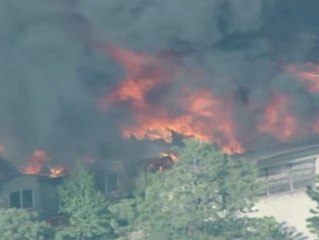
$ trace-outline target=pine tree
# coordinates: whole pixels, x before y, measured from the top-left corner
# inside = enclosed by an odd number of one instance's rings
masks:
[[[94,179],[91,173],[81,165],[79,165],[76,170],[63,184],[58,190],[60,205],[60,212],[68,218],[68,225],[63,227],[57,231],[56,239],[66,239],[70,240],[74,239],[79,240],[83,240],[96,239],[101,236],[105,236],[110,233],[109,220],[109,216],[107,210],[107,203],[104,196],[100,192],[96,190]]]
[[[118,233],[130,239],[130,232],[138,232],[143,233],[140,239],[147,240],[209,240],[285,240],[290,238],[280,229],[280,225],[270,218],[252,219],[245,216],[241,210],[248,209],[254,204],[256,195],[260,186],[257,180],[257,171],[255,165],[244,160],[232,159],[218,151],[212,145],[191,140],[186,140],[185,146],[172,149],[179,155],[179,160],[171,170],[156,173],[150,176],[148,183],[143,194],[134,199],[124,200],[120,203],[111,207],[111,211],[117,216],[114,226]]]
[[[48,232],[49,228],[47,224],[38,220],[36,212],[30,212],[23,209],[19,209],[12,208],[8,209],[0,209],[0,240],[22,240],[20,239],[28,240],[41,240],[48,239],[48,236],[45,234]]]

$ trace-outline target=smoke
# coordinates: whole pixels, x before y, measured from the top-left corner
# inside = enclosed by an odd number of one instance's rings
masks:
[[[244,105],[250,103],[256,109],[265,107],[273,91],[278,90],[293,96],[292,109],[303,119],[313,115],[314,109],[317,109],[316,96],[309,94],[302,85],[280,70],[283,63],[301,63],[318,60],[318,46],[317,35],[319,30],[316,24],[318,1],[274,0],[174,0],[135,0],[54,0],[0,0],[0,85],[0,142],[6,146],[9,158],[22,159],[35,149],[45,149],[58,161],[68,160],[82,154],[92,154],[99,158],[122,155],[124,146],[127,154],[146,151],[147,145],[134,141],[126,141],[121,139],[117,123],[121,119],[126,118],[126,111],[115,110],[106,114],[99,111],[96,104],[103,94],[114,87],[123,77],[124,73],[120,65],[105,52],[97,48],[96,44],[113,44],[137,51],[152,53],[167,51],[176,55],[186,64],[196,69],[200,67],[206,76],[200,82],[213,88],[215,93],[221,96],[235,95],[240,103],[235,110],[239,112],[245,112]],[[243,128],[249,129],[248,125],[254,123],[251,117],[244,114],[237,114]]]

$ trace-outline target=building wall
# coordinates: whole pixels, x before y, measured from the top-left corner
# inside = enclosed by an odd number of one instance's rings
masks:
[[[258,217],[267,216],[272,216],[278,221],[287,223],[301,232],[311,240],[317,238],[308,230],[306,219],[312,216],[310,209],[315,209],[316,205],[306,193],[306,187],[314,184],[316,175],[319,173],[319,149],[311,149],[313,148],[302,151],[294,151],[265,158],[258,162],[264,189],[256,206],[257,211],[249,215]]]
[[[289,225],[294,227],[301,232],[311,240],[316,239],[314,235],[310,233],[309,229],[307,227],[306,219],[311,216],[310,209],[314,209],[316,205],[307,195],[304,191],[296,191],[296,192],[280,194],[274,195],[270,197],[264,197],[260,198],[256,206],[257,211],[248,215],[255,217],[273,216],[278,222],[285,222]]]
[[[45,218],[49,217],[57,213],[58,208],[57,189],[58,184],[55,179],[51,179],[47,177],[36,176],[28,175],[21,175],[6,183],[2,186],[2,190],[0,194],[1,201],[0,203],[0,207],[6,208],[10,208],[10,194],[13,192],[20,192],[20,194],[23,190],[32,189],[32,197],[33,203],[31,208],[25,208],[28,210],[35,210],[39,213],[40,217]]]
[[[94,172],[98,188],[105,194],[106,198],[111,199],[116,199],[128,196],[132,190],[132,180],[131,175],[129,172],[129,166],[122,161],[112,160],[110,161],[102,161],[98,167]],[[109,181],[113,181],[113,189],[108,189]],[[111,176],[117,179],[109,179],[110,175]]]
[[[64,178],[40,178],[39,181],[40,206],[39,210],[42,218],[46,219],[55,215],[58,213],[59,204],[58,200],[57,187],[62,183],[63,179]]]
[[[33,208],[31,209],[36,209],[36,210],[41,208],[40,190],[38,182],[36,177],[32,176],[24,175],[22,175],[8,182],[2,186],[2,190],[0,195],[1,201],[1,207],[9,208],[10,206],[10,194],[13,192],[21,191],[29,189],[32,189],[33,193]]]

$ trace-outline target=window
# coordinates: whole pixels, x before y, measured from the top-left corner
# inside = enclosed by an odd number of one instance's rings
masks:
[[[22,208],[26,208],[25,209],[29,208],[33,208],[33,194],[31,189],[27,189],[29,190],[23,190],[22,193]]]
[[[106,192],[113,192],[118,190],[118,175],[115,173],[111,173],[113,174],[107,174],[106,177]]]
[[[11,192],[10,195],[10,207],[13,208],[21,208],[20,193],[21,192],[17,191],[15,192]]]
[[[33,208],[33,191],[30,189],[26,189],[26,190],[11,192],[10,195],[10,207],[13,208],[21,208],[28,209]]]

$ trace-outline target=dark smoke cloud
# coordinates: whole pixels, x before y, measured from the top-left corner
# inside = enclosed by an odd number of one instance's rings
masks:
[[[133,141],[129,144],[120,139],[116,123],[123,116],[118,113],[104,115],[98,111],[96,105],[97,99],[123,76],[122,68],[103,52],[95,48],[96,43],[115,43],[134,50],[149,52],[168,50],[180,56],[187,64],[204,69],[208,76],[216,76],[215,81],[209,78],[202,80],[213,87],[219,95],[237,94],[243,102],[249,101],[258,106],[265,106],[271,89],[280,89],[296,95],[295,109],[305,116],[310,114],[316,106],[314,99],[306,93],[300,84],[291,81],[288,76],[279,73],[281,63],[292,62],[298,63],[318,59],[317,20],[318,1],[276,0],[160,0],[92,0],[0,0],[0,113],[0,140],[7,146],[10,157],[19,159],[36,148],[44,148],[53,154],[56,159],[65,159],[80,153],[90,153],[105,156],[113,156],[123,151],[123,145],[128,153],[147,148]],[[250,122],[249,117],[245,116],[238,121]]]

